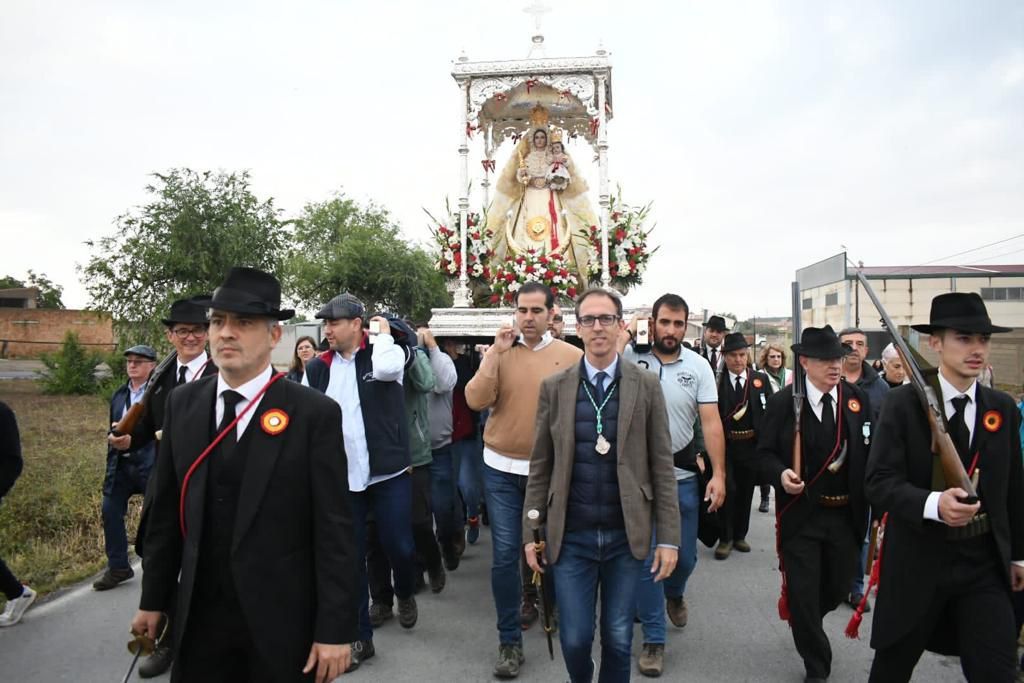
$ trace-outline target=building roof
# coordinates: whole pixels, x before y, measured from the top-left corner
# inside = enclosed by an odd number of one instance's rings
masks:
[[[30,299],[35,300],[40,295],[40,290],[35,287],[27,287],[25,288],[0,288],[0,298],[5,299]]]
[[[958,266],[942,265],[907,266],[866,266],[861,269],[866,278],[873,279],[893,279],[917,277],[945,277],[949,276],[970,277],[1024,276],[1024,265],[985,265],[962,265]],[[855,273],[851,270],[849,278],[855,278]]]

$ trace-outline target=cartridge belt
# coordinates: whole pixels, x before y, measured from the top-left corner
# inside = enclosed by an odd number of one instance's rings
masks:
[[[848,506],[850,502],[849,495],[846,494],[842,495],[819,495],[818,502],[821,507],[830,508],[839,508]]]
[[[977,515],[970,520],[967,525],[960,527],[947,527],[946,532],[946,539],[956,541],[970,539],[985,535],[991,532],[991,521],[988,514],[984,512]]]
[[[755,430],[751,429],[746,430],[728,430],[726,433],[727,439],[733,441],[738,441],[754,439],[756,435]]]

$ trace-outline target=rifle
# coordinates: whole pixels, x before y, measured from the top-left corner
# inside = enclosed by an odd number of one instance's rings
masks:
[[[111,433],[116,436],[120,436],[132,433],[141,418],[160,379],[166,371],[177,359],[176,351],[172,351],[154,368],[147,381],[147,387],[140,401],[131,406],[118,423],[111,429]]]
[[[959,501],[971,506],[978,501],[976,487],[969,478],[949,433],[943,405],[936,390],[925,378],[925,371],[935,371],[921,355],[909,347],[885,310],[863,273],[859,269],[856,276],[881,316],[882,323],[890,335],[916,392],[926,415],[932,438],[931,450],[938,457],[946,487],[958,487],[967,492],[967,496]]]
[[[554,660],[552,633],[554,629],[552,622],[552,615],[553,607],[551,603],[550,593],[541,573],[534,571],[532,579],[537,588],[542,600],[543,614],[543,630],[545,631],[550,658]],[[543,554],[545,543],[541,540],[539,524],[540,518],[540,511],[532,509],[526,514],[531,523],[536,555],[538,564],[543,564]]]
[[[794,433],[792,451],[792,463],[791,467],[798,479],[802,479],[802,441],[801,437],[802,427],[802,413],[805,394],[805,387],[804,372],[799,360],[799,355],[793,352],[793,393]],[[802,328],[800,316],[801,304],[799,282],[793,282],[791,286],[792,292],[792,303],[793,335],[794,343],[799,343],[802,332]]]

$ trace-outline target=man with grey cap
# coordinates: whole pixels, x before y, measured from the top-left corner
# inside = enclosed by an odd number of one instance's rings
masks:
[[[135,576],[128,559],[128,544],[125,521],[129,498],[137,494],[144,494],[155,456],[155,442],[151,441],[137,449],[119,450],[108,442],[106,470],[103,486],[102,512],[105,546],[108,563],[106,572],[92,584],[96,591],[106,591]],[[128,381],[114,392],[110,404],[109,422],[113,426],[122,418],[130,407],[142,399],[157,358],[156,351],[148,345],[136,345],[124,351]]]
[[[380,541],[394,574],[394,592],[397,598],[399,623],[405,628],[412,628],[419,617],[415,596],[415,551],[412,528],[412,496],[411,457],[403,387],[404,367],[409,357],[405,348],[397,345],[388,320],[381,315],[370,318],[370,333],[363,330],[364,304],[351,294],[345,293],[332,299],[315,314],[323,321],[324,333],[330,348],[307,363],[305,383],[328,396],[340,405],[342,414],[341,430],[348,461],[348,480],[351,497],[358,558],[359,640],[352,644],[352,667],[375,655],[372,626],[369,619],[369,598],[365,558],[367,543],[367,515],[372,512]]]

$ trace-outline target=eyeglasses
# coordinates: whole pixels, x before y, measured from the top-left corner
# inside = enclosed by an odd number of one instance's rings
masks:
[[[613,325],[619,318],[619,316],[610,314],[597,315],[599,316],[589,315],[578,316],[577,320],[578,324],[584,327],[593,327],[596,322],[600,322],[602,327],[607,327]]]
[[[561,315],[555,315],[557,316],[553,316],[552,321],[555,322],[563,322],[564,320],[563,316]]]
[[[187,339],[190,335],[198,339],[207,336],[207,328],[199,327],[201,328],[176,328],[172,330],[173,334],[180,339]]]

